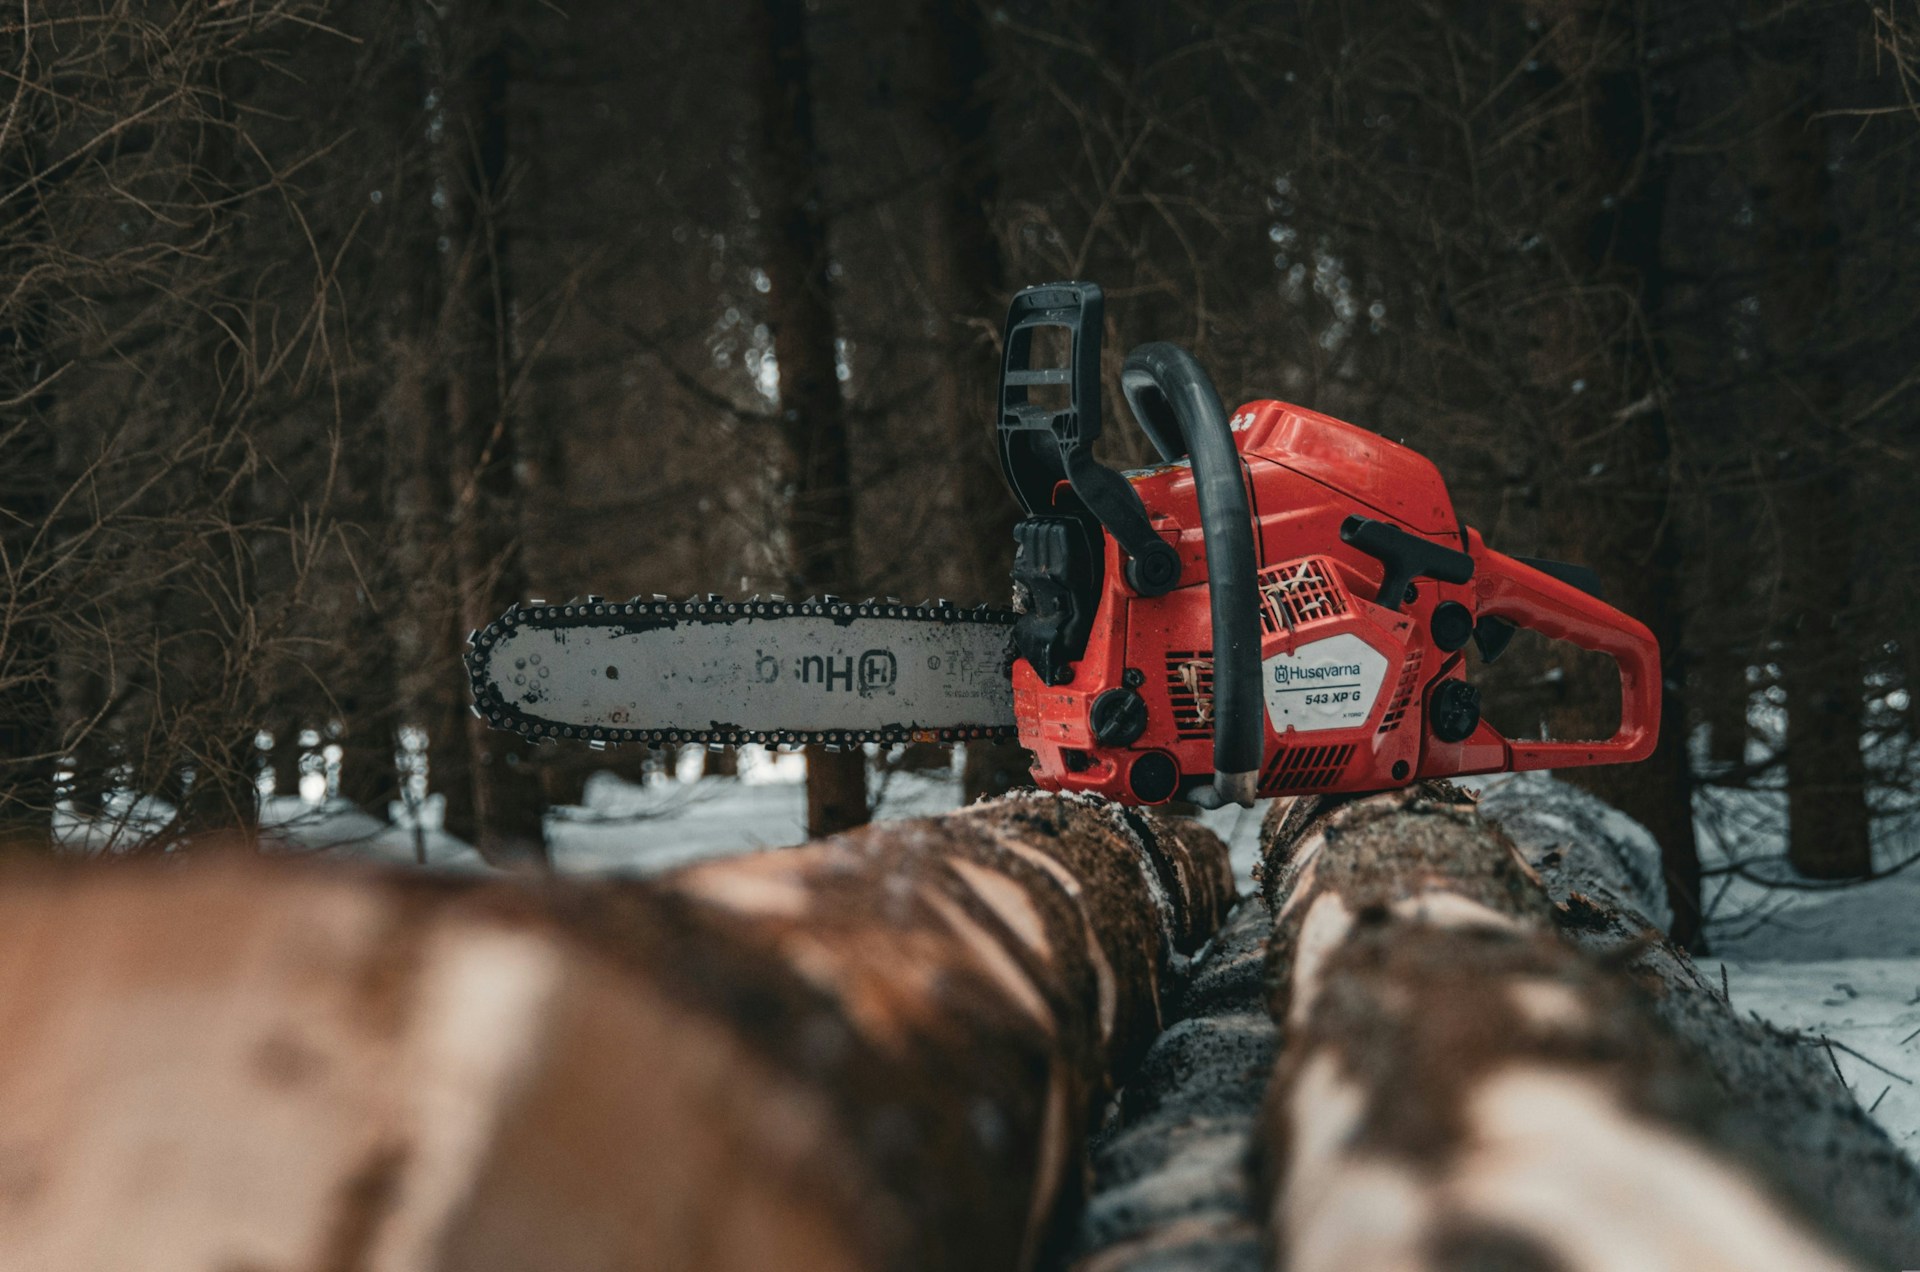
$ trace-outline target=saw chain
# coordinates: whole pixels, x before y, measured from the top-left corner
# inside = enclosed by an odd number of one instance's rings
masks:
[[[591,726],[543,717],[516,703],[495,679],[492,658],[497,647],[524,628],[553,633],[594,628],[594,635],[650,632],[685,624],[726,624],[748,619],[827,618],[842,626],[864,619],[896,620],[938,627],[991,625],[1009,629],[1019,616],[1014,610],[987,606],[962,607],[943,599],[910,606],[893,599],[849,602],[827,595],[793,603],[778,597],[728,601],[715,593],[676,602],[659,596],[616,603],[594,595],[562,604],[517,604],[488,625],[469,634],[466,660],[475,715],[492,727],[513,732],[535,743],[582,740],[597,748],[622,744],[665,746],[688,743],[739,745],[750,743],[786,750],[814,744],[833,750],[869,743],[944,742],[1013,739],[1018,729],[1009,723],[916,728],[905,724],[866,729],[752,729],[718,721],[651,727]]]

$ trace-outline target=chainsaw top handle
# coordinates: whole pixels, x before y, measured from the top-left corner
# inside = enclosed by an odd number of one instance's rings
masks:
[[[1206,556],[1212,632],[1215,785],[1190,791],[1187,798],[1204,808],[1231,802],[1253,806],[1264,749],[1264,701],[1261,690],[1261,631],[1252,520],[1243,474],[1243,462],[1233,439],[1230,422],[1210,378],[1190,353],[1168,342],[1139,345],[1128,357],[1121,372],[1121,388],[1139,425],[1167,462],[1191,459]]]

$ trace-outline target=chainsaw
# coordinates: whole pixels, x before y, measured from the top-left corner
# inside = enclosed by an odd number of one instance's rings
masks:
[[[1027,517],[1015,525],[1011,609],[875,600],[691,597],[519,604],[471,637],[467,663],[477,715],[538,742],[758,744],[780,748],[1017,738],[1033,755],[1037,785],[1148,805],[1183,798],[1205,808],[1292,793],[1377,791],[1428,778],[1638,761],[1654,749],[1660,706],[1659,648],[1646,627],[1605,602],[1596,576],[1580,566],[1500,554],[1458,520],[1439,470],[1422,455],[1361,428],[1281,400],[1253,400],[1228,416],[1205,370],[1179,346],[1149,342],[1125,359],[1119,387],[1161,464],[1123,474],[1100,463],[1102,291],[1088,282],[1029,287],[1014,298],[1005,324],[997,435],[1002,472]],[[1520,627],[1611,657],[1620,677],[1620,720],[1613,737],[1588,742],[1509,739],[1482,718],[1480,690],[1467,678],[1466,647],[1493,661]]]

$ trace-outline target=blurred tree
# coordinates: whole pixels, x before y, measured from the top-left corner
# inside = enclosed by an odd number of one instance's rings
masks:
[[[1834,346],[1841,232],[1833,214],[1831,123],[1826,92],[1833,41],[1820,13],[1809,12],[1784,25],[1791,49],[1761,49],[1746,103],[1753,120],[1751,199],[1761,228],[1764,359],[1761,370],[1776,386],[1763,400],[1775,416],[1768,428],[1779,444],[1777,472],[1784,627],[1780,655],[1787,713],[1784,755],[1789,804],[1788,855],[1796,870],[1815,878],[1866,876],[1872,869],[1866,771],[1861,749],[1864,731],[1864,651],[1854,627],[1854,485],[1836,424],[1845,399],[1844,372]]]
[[[815,144],[806,8],[795,0],[753,0],[750,45],[760,113],[760,130],[755,179],[764,230],[762,265],[768,281],[768,315],[778,372],[779,427],[788,452],[791,493],[787,496],[788,581],[793,594],[850,592],[857,581],[855,557],[855,505],[844,403],[839,378],[829,264],[828,231]],[[808,835],[828,834],[867,822],[866,759],[861,747],[808,746]]]
[[[508,98],[512,88],[507,10],[495,0],[475,0],[459,5],[422,4],[419,9],[427,51],[427,111],[440,261],[428,402],[436,445],[449,475],[440,514],[451,542],[457,604],[446,619],[435,664],[448,685],[428,736],[464,741],[472,793],[471,810],[449,799],[446,827],[474,844],[487,860],[502,863],[544,856],[542,790],[529,743],[511,733],[491,729],[466,709],[460,659],[468,632],[484,625],[527,592],[522,549],[522,443],[517,394],[522,383],[523,350],[519,349],[509,207],[512,164]]]
[[[1013,526],[1020,513],[1000,471],[997,436],[998,326],[1011,294],[992,217],[1000,185],[994,143],[991,59],[980,7],[971,0],[923,0],[910,19],[926,83],[922,111],[936,177],[925,222],[926,281],[932,303],[937,362],[935,404],[953,452],[944,492],[960,591],[967,602],[1003,603],[1009,592]],[[1018,744],[975,741],[965,747],[962,800],[968,802],[1029,784],[1030,755]]]

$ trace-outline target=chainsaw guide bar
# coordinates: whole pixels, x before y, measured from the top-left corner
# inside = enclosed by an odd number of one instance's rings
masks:
[[[891,600],[850,603],[829,596],[801,602],[756,598],[732,603],[711,595],[677,602],[660,598],[613,603],[594,596],[562,605],[517,605],[470,637],[467,664],[477,717],[536,742],[570,739],[597,745],[682,743],[852,746],[861,744],[1013,738],[1016,731],[1009,678],[1013,611],[982,606],[965,609],[944,601],[909,606]]]

